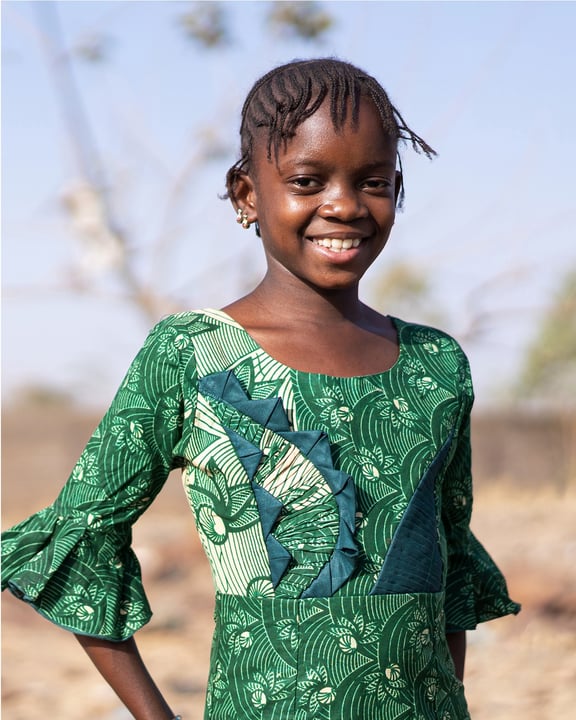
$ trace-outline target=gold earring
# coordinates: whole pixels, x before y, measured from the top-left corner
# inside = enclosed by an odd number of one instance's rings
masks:
[[[238,208],[237,211],[237,217],[236,219],[239,224],[241,224],[244,229],[248,229],[250,226],[250,222],[249,222],[247,213],[240,208]]]

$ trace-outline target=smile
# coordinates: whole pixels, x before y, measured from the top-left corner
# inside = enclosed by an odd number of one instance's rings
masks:
[[[343,252],[350,249],[359,247],[361,240],[360,238],[348,238],[344,239],[338,238],[311,238],[312,242],[316,245],[326,248],[334,252]]]

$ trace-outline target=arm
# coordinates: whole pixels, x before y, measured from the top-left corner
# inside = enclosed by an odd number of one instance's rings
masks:
[[[115,642],[87,636],[76,635],[78,640],[98,670],[136,720],[171,720],[175,717],[147,670],[143,662],[133,638],[120,642]]]
[[[463,682],[466,650],[466,631],[457,631],[459,632],[447,633],[446,636],[448,645],[456,670],[456,675],[461,682]]]

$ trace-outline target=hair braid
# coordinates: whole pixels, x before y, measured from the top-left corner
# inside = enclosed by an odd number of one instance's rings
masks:
[[[398,141],[409,141],[414,150],[430,158],[437,153],[408,126],[380,83],[361,69],[349,63],[332,58],[315,59],[291,62],[269,71],[256,82],[248,94],[243,106],[240,131],[241,143],[240,159],[228,170],[226,177],[227,197],[233,197],[235,184],[239,174],[250,170],[256,142],[265,139],[268,159],[277,158],[280,151],[294,135],[299,125],[316,112],[325,100],[329,99],[330,113],[335,129],[339,130],[346,122],[348,117],[355,126],[358,122],[360,104],[363,97],[368,97],[374,104],[380,116],[384,132]],[[399,200],[401,206],[404,195],[404,186],[402,181]]]

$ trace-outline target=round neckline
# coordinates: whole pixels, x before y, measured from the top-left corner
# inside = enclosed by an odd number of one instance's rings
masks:
[[[398,342],[398,355],[395,361],[390,368],[369,374],[344,376],[327,374],[327,373],[304,371],[290,366],[280,361],[265,350],[243,326],[225,311],[221,309],[207,308],[201,312],[218,317],[222,321],[233,326],[239,330],[249,339],[255,350],[257,350],[280,367],[302,376],[333,379],[336,380],[356,380],[377,378],[389,375],[399,364],[404,352],[403,344],[401,338],[401,329],[402,321],[395,317],[387,315],[396,330]]]

